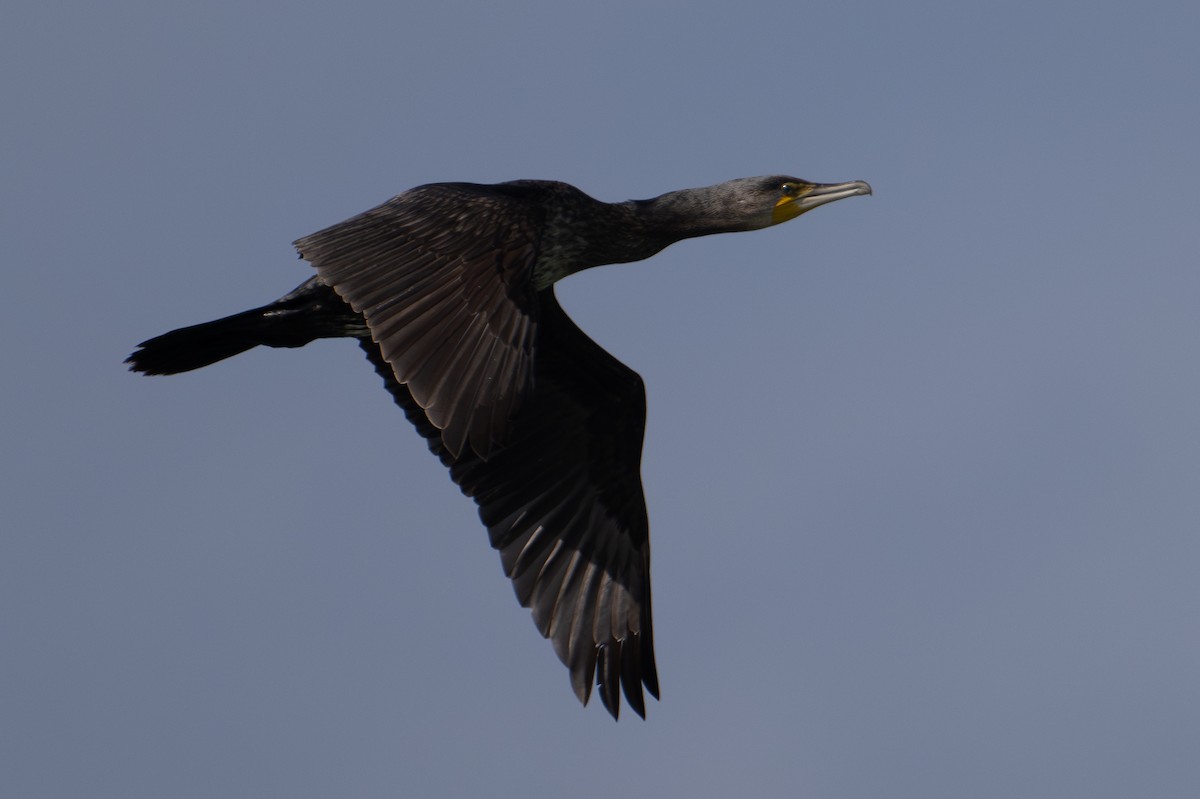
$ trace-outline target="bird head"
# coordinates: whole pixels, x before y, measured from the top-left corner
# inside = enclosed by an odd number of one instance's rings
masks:
[[[872,194],[872,190],[869,184],[863,181],[857,181],[833,184],[821,184],[784,176],[763,179],[762,193],[767,196],[772,204],[770,225],[778,224],[795,218],[819,206],[847,197]]]
[[[833,184],[821,184],[782,175],[736,179],[708,187],[671,192],[649,201],[637,202],[664,229],[674,230],[677,238],[728,232],[758,230],[793,219],[814,208],[847,197],[872,193],[870,185],[862,181]]]

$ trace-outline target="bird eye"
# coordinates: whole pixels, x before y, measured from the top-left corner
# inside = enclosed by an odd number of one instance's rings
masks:
[[[780,187],[780,189],[784,195],[791,197],[797,196],[799,192],[799,188],[795,183],[789,182],[785,182]]]

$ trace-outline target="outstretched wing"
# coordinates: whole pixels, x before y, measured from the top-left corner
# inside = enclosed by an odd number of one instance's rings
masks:
[[[524,399],[505,444],[494,449],[486,461],[473,451],[451,452],[406,386],[399,383],[379,347],[366,339],[360,342],[393,396],[447,467],[463,492],[474,499],[521,604],[530,608],[536,625],[569,670],[573,690],[585,705],[595,683],[606,708],[616,718],[622,690],[635,713],[646,715],[642,688],[659,697],[651,623],[650,558],[646,509],[639,473],[645,418],[644,386],[639,376],[603,350],[570,321],[549,288],[538,295],[539,315],[532,393]]]
[[[442,444],[456,457],[470,449],[485,458],[507,438],[509,422],[516,414],[529,385],[538,311],[530,278],[538,253],[541,212],[526,187],[467,184],[433,184],[412,189],[375,208],[295,242],[298,252],[316,268],[319,277],[365,318],[373,339],[390,368],[441,434]]]

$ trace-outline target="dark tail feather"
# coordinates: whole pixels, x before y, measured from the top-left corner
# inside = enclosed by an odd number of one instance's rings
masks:
[[[284,297],[271,304],[206,323],[178,329],[145,341],[125,361],[133,371],[151,375],[164,375],[190,371],[236,355],[260,345],[275,347],[300,347],[318,338],[370,336],[362,316],[356,313],[327,286],[312,278]]]
[[[266,342],[263,337],[264,328],[269,327],[264,307],[233,315],[225,318],[172,331],[140,343],[137,350],[125,360],[131,370],[149,375],[168,375],[193,370],[241,353]]]

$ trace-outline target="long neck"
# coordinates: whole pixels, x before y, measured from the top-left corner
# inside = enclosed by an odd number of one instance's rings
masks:
[[[727,210],[696,189],[672,192],[653,199],[608,203],[598,201],[573,188],[564,186],[560,191],[559,212],[546,220],[541,257],[536,272],[535,283],[540,289],[570,274],[599,265],[633,262],[648,258],[671,244],[687,238],[750,229],[742,218],[731,218]]]
[[[632,200],[613,204],[596,202],[591,211],[596,219],[604,221],[596,228],[605,230],[607,235],[591,236],[582,260],[591,265],[632,262],[650,257],[671,244],[688,238],[751,229],[742,217],[730,218],[727,209],[714,205],[708,197],[690,189],[666,194],[649,200]]]
[[[728,201],[719,201],[708,189],[689,189],[668,193],[649,200],[631,201],[621,204],[632,207],[634,213],[648,229],[653,230],[676,241],[688,238],[728,232],[744,231],[758,227],[735,205],[731,206]]]

